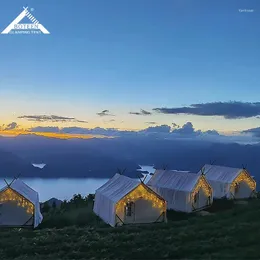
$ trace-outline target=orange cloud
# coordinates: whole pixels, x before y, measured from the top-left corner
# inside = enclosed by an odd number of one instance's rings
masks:
[[[66,139],[70,139],[75,138],[82,139],[101,138],[111,138],[113,137],[109,137],[100,135],[92,135],[74,134],[57,133],[45,132],[31,132],[24,130],[18,130],[20,129],[14,130],[1,130],[0,128],[0,135],[5,136],[9,136],[28,135],[34,135],[47,137],[51,138]]]

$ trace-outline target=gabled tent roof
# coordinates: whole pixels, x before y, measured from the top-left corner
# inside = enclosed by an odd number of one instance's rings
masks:
[[[126,176],[121,175],[117,173],[111,179],[98,189],[95,192],[100,193],[115,203],[122,199],[123,197],[133,190],[139,185],[141,184],[138,180],[132,179]]]
[[[224,182],[227,183],[232,183],[233,181],[239,174],[239,173],[244,170],[240,168],[225,167],[227,166],[211,165],[207,164],[203,166],[204,170],[204,174],[207,180]]]
[[[193,173],[182,172],[178,171],[168,170],[156,170],[152,178],[148,181],[147,185],[153,187],[157,187],[170,189],[182,191],[191,192],[196,184],[200,177],[200,175]]]
[[[19,179],[16,179],[11,183],[10,188],[17,192],[29,201],[35,205],[37,203],[39,203],[39,197],[37,192],[31,188],[29,186]],[[5,187],[0,190],[0,192],[3,191],[8,188],[7,184]]]

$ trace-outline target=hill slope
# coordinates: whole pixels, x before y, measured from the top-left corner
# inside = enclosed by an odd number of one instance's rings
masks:
[[[202,217],[198,216],[179,221],[174,221],[170,219],[168,224],[158,224],[117,228],[91,226],[81,227],[68,227],[61,229],[44,229],[32,231],[28,230],[24,230],[20,231],[16,230],[9,231],[1,230],[0,251],[0,259],[14,259],[19,260],[42,259],[46,260],[75,259],[171,259],[260,259],[259,243],[260,237],[260,200],[251,200],[248,205],[236,205],[233,209]]]

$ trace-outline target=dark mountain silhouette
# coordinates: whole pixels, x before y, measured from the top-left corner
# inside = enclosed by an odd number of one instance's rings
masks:
[[[71,140],[67,140],[51,139],[43,137],[34,136],[30,137],[19,136],[15,138],[6,138],[0,143],[0,147],[6,149],[0,153],[0,169],[3,177],[12,177],[20,173],[24,177],[37,177],[46,178],[69,177],[86,177],[105,178],[113,176],[116,172],[118,168],[127,168],[126,173],[132,177],[136,177],[136,169],[138,168],[138,164],[133,161],[125,159],[120,156],[116,156],[102,152],[102,147],[95,147],[85,145],[89,143],[82,140],[83,143]],[[32,163],[43,163],[48,164],[42,169],[40,169],[32,166]]]
[[[42,203],[41,204],[41,208],[45,207],[43,206],[47,204],[49,207],[53,207],[55,204],[55,207],[60,208],[60,207],[63,202],[63,201],[56,198],[52,198]]]
[[[260,179],[260,162],[258,159],[260,156],[260,145],[249,145],[229,144],[181,140],[162,140],[145,137],[129,137],[110,139],[98,139],[80,140],[76,139],[62,140],[36,136],[19,136],[15,138],[1,138],[0,141],[0,168],[2,175],[14,176],[21,172],[23,177],[43,177],[47,178],[68,177],[85,177],[108,178],[114,175],[118,168],[127,169],[124,174],[132,177],[136,177],[138,164],[145,164],[150,165],[154,164],[158,168],[162,168],[164,164],[170,169],[186,170],[198,172],[205,163],[210,163],[213,159],[216,164],[242,168],[243,163],[258,182]],[[44,163],[48,164],[42,170],[31,166],[31,163]]]
[[[24,177],[29,172],[31,176],[38,176],[40,173],[39,169],[32,166],[30,162],[23,159],[17,155],[13,153],[4,151],[0,151],[0,168],[1,176],[4,177],[14,177],[18,175],[18,174],[22,174]]]

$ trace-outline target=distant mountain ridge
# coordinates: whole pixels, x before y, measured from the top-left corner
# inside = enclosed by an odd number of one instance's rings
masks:
[[[200,142],[173,140],[161,140],[149,138],[132,138],[98,139],[81,140],[73,139],[67,140],[51,139],[37,136],[31,138],[27,137],[5,138],[0,138],[0,167],[1,175],[7,175],[11,177],[20,173],[25,177],[40,177],[44,178],[75,177],[110,178],[116,173],[117,168],[126,169],[125,174],[131,177],[136,177],[138,165],[150,165],[154,164],[156,168],[161,168],[166,164],[168,169],[188,170],[194,172],[198,172],[204,164],[212,161],[216,164],[241,168],[243,163],[245,165],[258,182],[260,179],[260,149],[260,145],[248,145],[213,143],[204,141]],[[43,163],[47,164],[42,170],[31,165],[32,162]]]
[[[56,198],[52,198],[46,201],[41,203],[41,208],[45,207],[43,206],[47,204],[49,207],[53,207],[55,204],[55,207],[59,208],[63,202],[63,201]]]

